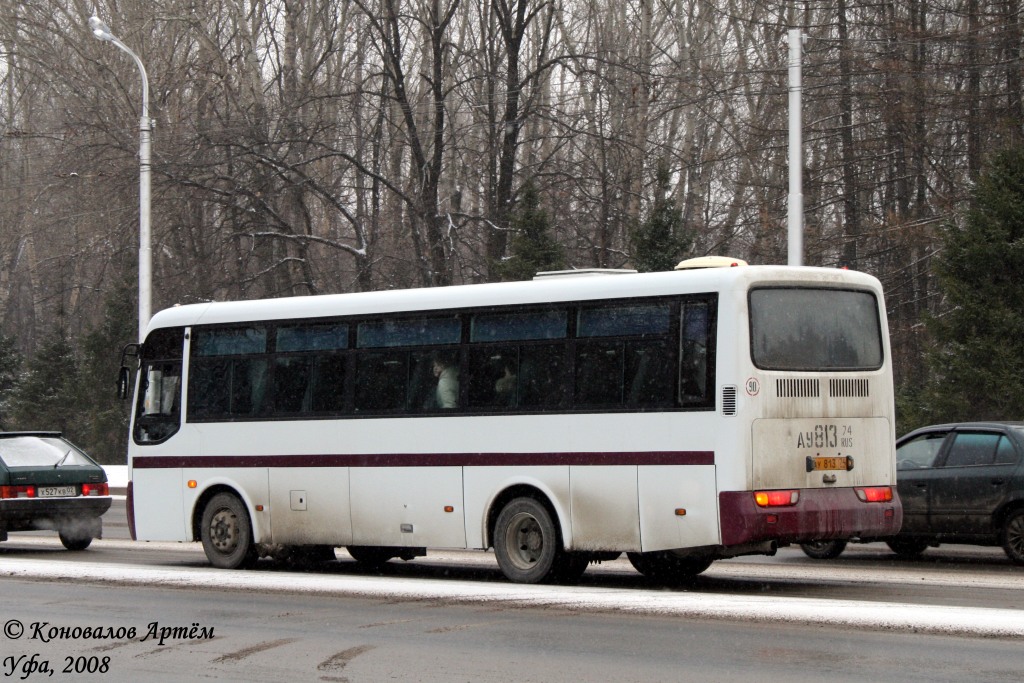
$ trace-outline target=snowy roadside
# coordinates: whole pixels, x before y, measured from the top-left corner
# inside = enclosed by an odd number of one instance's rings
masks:
[[[115,496],[122,496],[126,494],[126,491],[128,479],[127,466],[103,465],[103,469],[105,470],[111,494]]]

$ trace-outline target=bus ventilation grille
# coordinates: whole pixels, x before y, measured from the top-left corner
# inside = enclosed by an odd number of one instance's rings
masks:
[[[723,386],[722,405],[723,415],[736,415],[737,395],[737,388],[734,386]]]
[[[869,397],[869,381],[866,379],[830,379],[830,395],[834,397]]]
[[[781,398],[815,398],[820,397],[821,393],[819,380],[815,379],[776,379],[777,392],[777,396]]]

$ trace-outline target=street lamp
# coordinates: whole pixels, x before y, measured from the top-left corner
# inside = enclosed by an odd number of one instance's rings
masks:
[[[142,342],[151,315],[152,263],[150,217],[150,150],[152,123],[149,116],[149,93],[147,73],[141,59],[129,48],[111,33],[108,26],[95,14],[87,21],[93,34],[97,39],[111,43],[129,55],[135,62],[140,72],[142,85],[142,105],[139,127],[140,134],[139,235],[139,298],[138,307],[139,341]]]

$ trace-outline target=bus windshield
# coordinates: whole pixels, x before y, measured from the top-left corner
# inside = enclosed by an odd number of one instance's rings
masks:
[[[879,369],[882,364],[882,341],[879,314],[875,297],[871,292],[818,288],[760,288],[750,291],[750,324],[752,361],[761,369],[802,371]]]

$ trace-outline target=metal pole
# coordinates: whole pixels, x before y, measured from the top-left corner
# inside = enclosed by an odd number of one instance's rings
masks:
[[[148,78],[143,62],[134,52],[112,34],[104,22],[95,15],[89,19],[89,25],[95,37],[101,40],[110,42],[130,56],[134,61],[140,72],[142,87],[142,106],[139,125],[140,141],[139,155],[140,165],[139,202],[139,295],[138,308],[139,342],[143,340],[151,316],[152,274],[151,226],[150,219],[151,191],[151,140],[152,122],[149,115],[149,97]]]
[[[802,183],[802,120],[801,103],[802,85],[801,81],[802,37],[800,29],[790,29],[788,33],[789,51],[789,200],[788,211],[788,264],[795,266],[803,265],[803,206]]]

